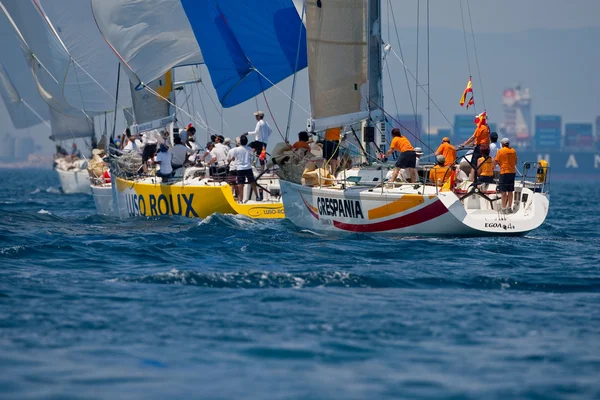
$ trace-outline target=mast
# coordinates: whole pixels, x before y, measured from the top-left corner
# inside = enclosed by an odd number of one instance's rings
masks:
[[[381,110],[383,106],[382,73],[381,28],[381,0],[368,0],[368,5],[366,22],[367,24],[367,54],[368,104],[369,116],[363,129],[363,138],[364,144],[370,159],[365,161],[369,162],[374,159],[376,155],[369,143],[374,143],[377,148],[385,141],[385,122],[381,124],[383,114]]]

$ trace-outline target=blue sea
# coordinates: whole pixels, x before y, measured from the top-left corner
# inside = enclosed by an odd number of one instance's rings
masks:
[[[55,172],[43,170],[2,170],[0,186],[0,398],[5,399],[421,399],[437,398],[468,399],[600,399],[600,185],[574,182],[556,182],[552,185],[551,208],[545,225],[524,237],[383,239],[363,235],[344,240],[298,231],[286,221],[257,221],[238,216],[214,215],[204,220],[171,218],[120,220],[96,215],[91,196],[61,194]]]

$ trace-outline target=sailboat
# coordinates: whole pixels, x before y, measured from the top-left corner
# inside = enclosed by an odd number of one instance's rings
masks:
[[[83,17],[90,14],[89,9],[82,2],[70,0],[58,2],[42,0],[29,0],[23,1],[5,0],[0,3],[6,21],[11,28],[23,52],[39,96],[48,104],[51,133],[50,139],[59,142],[81,138],[94,142],[95,130],[94,117],[113,110],[113,97],[117,62],[108,48],[98,33],[84,27],[92,21]],[[70,157],[56,158],[56,167],[64,193],[91,193],[86,157],[74,160]]]
[[[388,164],[371,161],[377,158],[373,150],[385,145],[385,120],[382,96],[382,53],[380,0],[348,0],[343,2],[321,1],[306,2],[306,22],[308,49],[308,64],[311,116],[308,125],[313,132],[322,132],[328,129],[362,124],[361,137],[364,161],[372,164],[367,168],[355,168],[342,171],[333,178],[321,177],[309,185],[300,179],[296,169],[300,166],[289,163],[280,169],[281,187],[286,217],[297,227],[313,231],[340,235],[361,233],[394,236],[435,235],[467,236],[472,235],[522,235],[540,226],[545,220],[549,208],[548,191],[545,170],[539,173],[537,163],[524,163],[525,170],[534,175],[528,178],[527,173],[515,184],[514,200],[515,212],[507,215],[501,212],[495,184],[483,185],[468,183],[458,189],[449,182],[442,187],[428,181],[426,168],[422,183],[385,183]],[[321,166],[327,161],[314,159]]]
[[[150,85],[169,71],[176,76],[179,66],[203,63],[208,71],[222,107],[231,107],[251,99],[306,66],[305,40],[298,40],[299,35],[305,37],[302,22],[291,0],[229,1],[212,0],[203,2],[163,0],[146,5],[130,0],[92,0],[92,7],[98,27],[121,61],[133,86],[152,94],[170,106],[170,117],[155,119],[150,129],[167,130],[171,137],[177,132],[178,118],[192,118],[192,115],[181,115],[182,110],[174,107],[174,94],[161,94]],[[284,218],[283,205],[278,194],[278,177],[273,175],[261,175],[257,184],[264,189],[263,199],[234,199],[231,186],[227,181],[209,175],[204,167],[186,167],[178,170],[178,174],[165,182],[152,174],[141,176],[116,169],[112,170],[117,212],[120,217],[175,215],[203,218],[214,213],[242,214],[254,218]],[[173,24],[156,22],[158,17],[174,20]],[[133,130],[141,132],[140,124],[137,120]],[[303,49],[298,51],[299,42]]]

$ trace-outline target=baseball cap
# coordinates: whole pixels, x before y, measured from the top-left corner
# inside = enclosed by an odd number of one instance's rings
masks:
[[[264,112],[262,111],[257,111],[253,113],[255,116],[264,116]]]
[[[416,154],[421,155],[423,154],[423,152],[422,148],[418,147],[415,147],[414,150]]]
[[[510,142],[509,138],[505,137],[501,139],[501,143],[504,144],[509,144]]]
[[[448,137],[443,137],[442,140],[442,142],[446,142],[450,143],[450,138]]]
[[[438,155],[436,158],[437,162],[445,162],[445,157],[442,155]]]

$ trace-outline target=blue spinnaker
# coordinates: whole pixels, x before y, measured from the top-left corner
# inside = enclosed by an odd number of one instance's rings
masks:
[[[291,0],[181,0],[182,3],[202,52],[204,59],[220,101],[224,107],[231,107],[248,100],[291,75],[307,66],[306,32],[299,15]],[[298,53],[298,42],[301,46]]]

